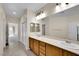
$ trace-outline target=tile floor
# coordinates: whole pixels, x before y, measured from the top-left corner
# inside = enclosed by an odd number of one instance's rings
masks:
[[[3,56],[35,56],[35,55],[32,51],[28,50],[25,50],[25,48],[22,43],[18,42],[20,41],[14,40],[12,39],[9,44],[9,46],[5,47],[4,50]]]

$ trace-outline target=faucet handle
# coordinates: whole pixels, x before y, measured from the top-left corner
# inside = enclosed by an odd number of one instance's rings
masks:
[[[69,41],[64,41],[67,43],[72,43]]]

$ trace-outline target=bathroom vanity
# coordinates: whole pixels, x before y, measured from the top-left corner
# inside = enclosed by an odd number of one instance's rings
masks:
[[[36,55],[41,56],[78,56],[79,54],[79,49],[78,49],[79,45],[77,45],[78,47],[77,48],[75,47],[76,45],[74,46],[74,43],[73,43],[69,45],[67,44],[70,44],[63,41],[52,39],[54,38],[51,39],[47,37],[41,36],[37,36],[31,35],[29,38],[29,46],[30,50],[32,50]],[[71,47],[72,45],[73,47]]]

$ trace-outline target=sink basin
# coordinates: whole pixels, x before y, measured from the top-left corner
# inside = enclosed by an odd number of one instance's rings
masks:
[[[61,42],[60,43],[60,44],[67,48],[72,49],[79,49],[79,45],[73,43]]]
[[[56,43],[66,48],[73,49],[79,49],[79,45],[68,41],[62,41],[53,39],[53,43],[55,43],[56,45]],[[47,36],[43,36],[41,37],[48,41],[52,42],[52,41],[51,37],[49,40]],[[40,35],[39,34],[39,36],[40,36]]]

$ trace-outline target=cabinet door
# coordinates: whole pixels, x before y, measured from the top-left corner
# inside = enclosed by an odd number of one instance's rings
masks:
[[[34,53],[37,55],[39,55],[39,41],[35,40],[34,40]]]
[[[40,41],[40,42],[39,46],[40,44],[39,49],[39,53],[40,51],[39,55],[41,56],[45,56],[46,54],[46,43]]]
[[[62,49],[59,48],[48,44],[46,44],[46,55],[49,56],[62,56]]]
[[[76,54],[70,52],[65,50],[63,50],[63,56],[76,56]]]
[[[29,47],[33,52],[34,48],[34,39],[30,38],[29,39]]]

